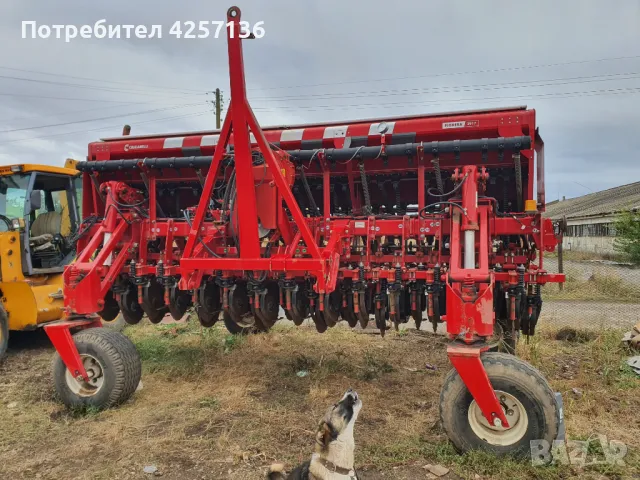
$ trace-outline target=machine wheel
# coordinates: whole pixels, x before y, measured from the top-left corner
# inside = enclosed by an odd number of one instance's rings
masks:
[[[53,378],[56,391],[63,403],[69,407],[78,407],[85,406],[103,409],[117,405],[129,399],[136,389],[139,383],[141,375],[141,361],[135,346],[126,336],[120,333],[101,328],[93,328],[79,331],[73,338],[86,370],[91,377],[89,383],[82,380],[78,381],[67,369],[58,353],[55,354],[53,365]]]
[[[350,327],[353,328],[358,324],[358,318],[354,310],[353,305],[353,295],[351,291],[348,291],[344,293],[346,300],[346,307],[341,307],[341,313],[342,317],[346,320]]]
[[[170,302],[168,306],[169,312],[174,319],[175,320],[181,320],[187,310],[191,305],[191,295],[184,291],[178,289],[177,286],[174,286],[171,291]]]
[[[200,324],[205,327],[208,328],[212,327],[218,320],[221,309],[220,292],[219,288],[214,282],[207,282],[201,286],[199,290],[198,303],[195,308]]]
[[[291,293],[291,297],[292,308],[290,312],[287,312],[291,315],[291,319],[296,326],[300,326],[309,315],[309,301],[306,290],[300,286],[296,286],[294,290]]]
[[[387,310],[387,306],[385,301],[381,301],[381,307],[375,309],[375,316],[376,326],[380,331],[382,336],[384,336],[386,329],[387,331],[387,326],[386,322],[389,316]]]
[[[252,304],[252,311],[254,316],[258,318],[265,329],[265,331],[269,329],[277,322],[280,308],[279,299],[279,288],[276,282],[268,282],[265,286],[264,290],[259,294],[260,302],[260,308],[256,308]]]
[[[323,312],[319,310],[318,302],[312,309],[311,312],[311,317],[315,325],[318,332],[323,334],[327,330],[327,326]]]
[[[151,323],[156,324],[160,323],[168,312],[168,309],[164,302],[164,288],[157,282],[155,278],[152,278],[147,286],[143,287],[143,300],[140,306],[147,315]]]
[[[130,285],[126,291],[119,296],[118,304],[125,322],[131,325],[134,325],[140,322],[144,314],[142,309],[137,300],[137,289],[134,285]]]
[[[372,301],[372,293],[371,289],[367,289],[369,290],[363,292],[359,292],[358,298],[358,302],[359,312],[356,314],[361,327],[364,330],[367,326],[369,321],[369,317],[370,305]]]
[[[104,306],[102,310],[97,313],[103,320],[109,322],[115,320],[120,312],[120,308],[113,294],[112,290],[108,290],[105,296],[104,301]]]
[[[454,445],[462,453],[476,448],[489,451],[499,456],[511,455],[518,457],[528,456],[530,449],[530,441],[542,439],[552,442],[557,436],[560,420],[558,408],[553,391],[540,372],[527,363],[511,355],[500,353],[489,352],[483,354],[481,358],[492,385],[510,422],[510,427],[506,428],[490,425],[485,419],[475,401],[455,369],[451,370],[445,380],[440,397],[440,417],[443,428]]]
[[[0,361],[4,356],[8,348],[9,333],[8,318],[4,308],[0,307]]]
[[[238,335],[246,335],[257,331],[255,324],[251,325],[247,322],[246,326],[241,325],[237,323],[233,320],[228,312],[224,311],[223,314],[223,321],[226,328],[231,334]],[[254,320],[254,317],[248,316],[250,317],[245,317],[246,320]]]
[[[337,289],[329,294],[325,294],[324,299],[324,310],[323,312],[325,322],[329,328],[335,326],[340,319],[340,315],[342,302],[341,292]]]

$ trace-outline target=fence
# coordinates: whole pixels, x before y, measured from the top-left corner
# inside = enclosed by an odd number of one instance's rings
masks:
[[[557,327],[569,326],[586,329],[616,328],[621,329],[628,329],[640,321],[640,268],[627,263],[599,258],[593,255],[565,251],[562,260],[563,270],[567,278],[565,285],[548,284],[543,289],[543,305],[539,325],[544,326]],[[544,256],[544,268],[550,273],[559,273],[559,258],[555,254]]]

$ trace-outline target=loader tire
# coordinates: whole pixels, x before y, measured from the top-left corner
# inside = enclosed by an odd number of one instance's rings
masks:
[[[489,425],[469,391],[455,369],[451,370],[445,380],[440,397],[440,419],[444,430],[455,447],[462,452],[478,449],[488,451],[498,456],[524,457],[530,455],[530,440],[545,440],[551,443],[557,437],[560,420],[560,415],[553,391],[541,373],[529,364],[510,354],[487,352],[481,356],[482,362],[492,385],[505,410],[510,426],[505,429]]]
[[[6,313],[4,309],[0,305],[0,362],[4,357],[8,348],[9,334],[8,318]]]
[[[94,375],[89,382],[79,381],[69,372],[58,353],[56,353],[53,362],[53,378],[56,391],[59,397],[66,406],[71,408],[86,407],[105,409],[118,405],[128,400],[135,391],[140,381],[141,375],[141,363],[139,355],[133,343],[123,334],[102,328],[91,328],[79,332],[73,336],[74,341],[88,374],[90,370]]]

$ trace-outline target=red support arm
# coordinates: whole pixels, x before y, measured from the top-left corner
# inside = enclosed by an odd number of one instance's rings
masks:
[[[88,382],[89,378],[83,365],[82,360],[74,343],[70,329],[73,328],[78,328],[82,329],[98,327],[102,326],[100,320],[96,318],[62,321],[50,323],[43,327],[53,345],[67,368],[75,378],[81,377]]]

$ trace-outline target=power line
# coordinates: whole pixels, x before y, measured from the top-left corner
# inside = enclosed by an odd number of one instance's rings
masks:
[[[77,120],[73,121],[44,125],[20,128],[0,131],[0,133],[11,133],[20,131],[33,130],[44,128],[63,126],[80,123],[97,121],[127,117],[170,110],[194,106],[201,105],[201,101],[197,103],[170,107],[147,110],[131,113],[114,115],[110,116],[90,119]]]
[[[167,96],[158,92],[153,93],[136,90],[119,89],[110,87],[104,87],[82,84],[77,84],[65,82],[60,82],[45,80],[34,79],[23,77],[19,77],[4,75],[0,75],[0,79],[19,80],[19,81],[40,83],[54,85],[58,85],[68,87],[72,87],[90,89],[115,93],[124,93],[151,96],[160,96],[166,98],[178,98],[188,96],[204,95],[204,92],[199,94],[193,93],[188,93],[178,96],[167,97]]]
[[[315,94],[275,97],[255,97],[251,100],[262,100],[279,101],[300,100],[312,98],[328,99],[357,98],[366,98],[374,95],[378,97],[391,96],[417,95],[427,93],[447,93],[465,91],[498,90],[531,87],[557,86],[573,84],[579,84],[609,81],[631,80],[636,79],[640,76],[640,72],[595,75],[551,79],[498,83],[476,84],[457,86],[445,86],[405,89],[392,89],[372,91],[361,91]]]
[[[541,99],[549,98],[558,99],[588,96],[613,95],[626,94],[634,94],[640,92],[640,88],[621,88],[617,89],[605,89],[588,91],[570,92],[560,92],[554,93],[504,97],[489,97],[479,98],[449,99],[415,102],[375,103],[362,104],[328,105],[294,106],[275,108],[265,108],[257,107],[252,110],[265,112],[269,111],[290,110],[295,110],[300,109],[308,111],[341,110],[348,108],[369,108],[374,107],[379,108],[400,107],[404,107],[416,105],[442,105],[454,102],[463,102],[476,103],[480,101],[502,101],[507,100],[530,99],[536,98]]]
[[[79,98],[65,97],[60,97],[40,95],[22,94],[13,93],[5,92],[0,92],[0,96],[31,98],[49,99],[53,100],[74,101],[100,102],[103,103],[122,103],[124,100],[98,99]],[[152,102],[131,102],[131,104],[143,104],[147,105],[154,104],[159,103],[157,102],[164,103],[159,99]]]
[[[104,106],[88,108],[77,110],[66,110],[43,114],[40,113],[36,114],[39,117],[49,117],[59,115],[74,114],[108,109],[125,107],[135,105],[138,103],[132,103],[118,102],[121,104],[115,105]],[[6,122],[17,120],[28,119],[32,116],[19,116],[21,117],[16,117],[1,119],[1,121]]]
[[[0,69],[22,72],[27,73],[32,73],[57,77],[91,81],[105,83],[128,85],[139,86],[147,88],[151,88],[165,90],[175,90],[192,92],[197,93],[202,93],[195,90],[164,86],[156,86],[145,84],[127,82],[123,81],[107,80],[85,77],[61,74],[40,71],[25,69],[21,69],[12,67],[0,66]]]
[[[573,65],[623,60],[634,59],[640,58],[640,55],[624,56],[587,60],[583,60],[553,63],[524,66],[477,70],[473,71],[452,72],[448,73],[438,73],[415,76],[391,77],[372,79],[322,83],[312,84],[303,84],[291,86],[285,86],[262,88],[251,88],[247,90],[270,90],[312,87],[353,84],[399,80],[428,78],[477,74],[515,71]]]
[[[0,145],[19,142],[43,139],[71,135],[86,133],[108,129],[122,128],[121,124],[117,125],[114,125],[70,132],[67,132],[27,138],[4,141],[0,142]],[[208,111],[192,114],[186,114],[155,119],[137,122],[133,125],[137,125],[161,121],[172,120],[190,117],[196,117],[205,115],[211,113]]]

